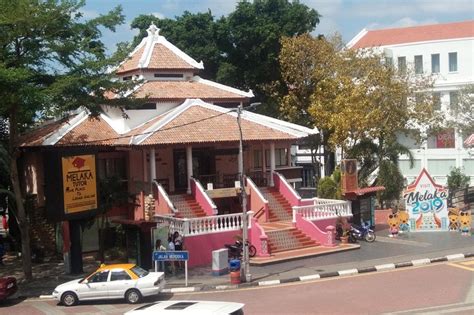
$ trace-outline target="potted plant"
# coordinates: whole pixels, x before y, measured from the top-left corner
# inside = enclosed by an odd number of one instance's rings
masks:
[[[350,230],[345,227],[343,227],[343,231],[341,237],[340,236],[341,243],[346,244],[348,243],[349,236],[349,232]]]

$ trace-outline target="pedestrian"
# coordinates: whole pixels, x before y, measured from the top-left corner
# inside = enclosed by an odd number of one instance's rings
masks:
[[[168,239],[168,250],[171,251],[175,251],[175,247],[174,242],[172,236],[169,236]],[[171,271],[174,275],[176,272],[175,261],[170,261],[168,262],[170,269],[171,267]]]
[[[183,249],[183,239],[181,235],[180,235],[178,231],[175,231],[173,235],[173,240],[176,252],[177,251],[182,251]],[[179,269],[183,269],[184,267],[183,262],[181,261],[177,261],[177,266]]]
[[[166,247],[162,245],[161,239],[157,239],[155,243],[155,251],[166,251]],[[165,271],[164,261],[159,261],[159,270],[161,271]]]

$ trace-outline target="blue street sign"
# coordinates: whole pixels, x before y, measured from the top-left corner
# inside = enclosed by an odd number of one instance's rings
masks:
[[[154,251],[153,254],[153,260],[156,261],[185,261],[189,260],[189,252],[187,251]]]

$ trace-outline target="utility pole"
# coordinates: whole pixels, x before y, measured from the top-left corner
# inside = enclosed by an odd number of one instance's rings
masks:
[[[243,108],[240,104],[237,109],[237,121],[240,135],[239,140],[239,155],[238,162],[240,185],[241,189],[242,209],[243,216],[242,219],[242,231],[243,253],[243,259],[241,269],[241,278],[242,282],[251,282],[251,277],[249,263],[248,238],[248,228],[247,205],[247,197],[245,187],[245,178],[243,164],[243,139],[241,125],[241,115]]]

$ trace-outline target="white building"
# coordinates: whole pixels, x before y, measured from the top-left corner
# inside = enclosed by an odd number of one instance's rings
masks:
[[[451,105],[457,101],[458,91],[468,85],[474,84],[474,20],[470,21],[400,28],[375,30],[363,30],[349,42],[348,47],[353,49],[366,48],[377,48],[384,53],[388,61],[390,61],[400,70],[407,67],[413,67],[414,72],[418,74],[433,74],[435,78],[433,96],[439,99],[439,108],[449,116]],[[409,162],[406,156],[400,157],[400,169],[409,183],[414,180],[422,168],[426,168],[438,184],[446,184],[448,175],[452,168],[460,167],[464,173],[471,177],[471,184],[474,183],[474,150],[466,147],[460,134],[454,130],[446,130],[428,138],[423,144],[417,144],[405,137],[400,137],[399,141],[410,148],[415,160],[414,168],[409,168]],[[470,105],[474,112],[474,104]]]

